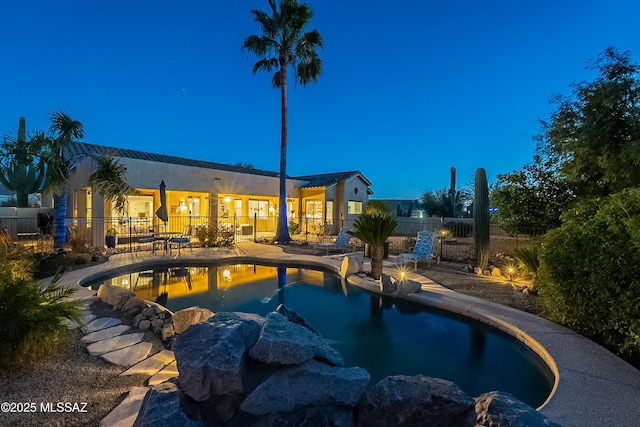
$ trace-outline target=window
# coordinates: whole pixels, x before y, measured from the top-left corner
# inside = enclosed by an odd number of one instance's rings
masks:
[[[322,201],[318,200],[306,200],[306,218],[322,219],[323,216]]]
[[[268,211],[268,201],[264,200],[251,200],[251,198],[248,202],[249,214],[252,218],[255,214],[259,217],[267,217],[269,212]]]
[[[332,200],[326,202],[326,224],[329,225],[333,225],[333,217],[334,213],[333,206],[334,202]]]
[[[242,216],[242,199],[235,199],[234,202],[234,216]]]
[[[348,200],[348,214],[362,214],[362,201],[354,201],[350,200],[349,202]]]

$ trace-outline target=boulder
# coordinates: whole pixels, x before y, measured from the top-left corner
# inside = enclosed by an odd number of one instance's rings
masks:
[[[151,324],[151,322],[150,321],[145,319],[140,321],[137,327],[142,330],[146,330],[150,328]]]
[[[190,307],[174,313],[173,317],[174,329],[176,334],[180,334],[186,330],[190,326],[197,323],[203,322],[215,315],[209,309],[198,307]]]
[[[380,289],[382,293],[387,294],[392,294],[396,292],[397,288],[397,284],[398,282],[393,280],[390,275],[385,275],[383,274],[380,278]]]
[[[122,310],[126,315],[130,317],[134,317],[147,307],[147,303],[144,301],[136,297],[132,297],[126,302],[122,308]]]
[[[163,342],[164,342],[168,341],[171,337],[175,335],[175,332],[174,327],[172,323],[167,323],[162,327],[161,334],[161,338]]]
[[[173,347],[179,373],[179,386],[188,396],[197,401],[203,401],[208,399],[212,396],[241,393],[245,391],[243,379],[244,374],[245,354],[256,342],[265,319],[259,315],[244,313],[220,313],[207,321],[193,325],[178,336]]]
[[[264,363],[277,363],[285,365],[300,364],[314,357],[334,366],[343,366],[344,362],[340,354],[322,338],[301,325],[291,322],[279,313],[273,312],[268,314],[257,341],[249,352],[249,357]]]
[[[111,285],[103,284],[98,288],[97,295],[102,301],[112,306],[123,306],[127,301],[135,296],[135,292],[122,288]]]
[[[259,416],[271,413],[287,413],[306,406],[328,405],[349,406],[355,407],[360,400],[371,377],[367,371],[359,367],[351,368],[332,367],[314,360],[309,360],[300,365],[279,370],[269,377],[246,397],[241,406],[243,412]]]
[[[281,303],[276,309],[275,312],[279,313],[289,320],[291,322],[302,326],[306,328],[317,335],[320,335],[316,329],[312,327],[310,323],[305,319],[294,311],[289,309]]]
[[[344,278],[351,274],[354,274],[363,270],[363,266],[361,261],[352,256],[345,256],[341,264],[340,273],[341,277]]]
[[[492,391],[481,395],[475,399],[476,403],[475,408],[477,416],[476,421],[476,427],[559,427],[533,408],[520,401],[508,393],[504,392]]]
[[[402,296],[406,296],[412,293],[420,292],[422,286],[419,282],[412,280],[405,279],[396,281],[397,291],[396,289],[397,294]]]
[[[165,382],[158,386],[152,387],[147,393],[144,399],[133,426],[138,427],[171,426],[199,427],[204,425],[198,413],[197,409],[194,404],[190,411],[184,411],[182,407],[189,406],[189,402],[181,392],[177,389],[176,385],[170,382]]]
[[[359,407],[359,426],[365,427],[409,426],[474,427],[476,418],[474,400],[465,393],[456,385],[449,381],[419,375],[417,376],[394,376],[385,378],[373,387],[366,395]]]

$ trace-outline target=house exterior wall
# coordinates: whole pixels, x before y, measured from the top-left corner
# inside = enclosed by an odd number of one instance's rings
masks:
[[[120,157],[119,161],[126,167],[127,182],[138,190],[145,213],[138,212],[138,207],[129,213],[134,217],[131,222],[139,225],[156,222],[153,214],[159,206],[159,184],[164,181],[167,192],[167,207],[174,226],[181,223],[198,224],[199,218],[203,221],[217,221],[218,217],[238,218],[253,218],[249,208],[251,202],[255,209],[256,203],[268,203],[268,212],[264,215],[272,218],[277,215],[279,200],[279,178],[259,171],[232,171],[187,165],[182,165],[138,158]],[[297,179],[287,179],[287,197],[297,209],[291,217],[300,222],[311,221],[320,225],[329,224],[326,233],[335,234],[341,226],[350,224],[359,214],[348,214],[348,201],[361,201],[363,210],[368,199],[368,182],[359,175],[324,187],[304,188],[308,181]],[[88,158],[72,170],[68,186],[67,213],[71,217],[82,219],[87,217],[86,197],[91,199],[91,217],[96,218],[108,218],[113,216],[110,204],[89,188],[88,179],[92,171],[92,160]],[[95,228],[89,232],[94,242],[104,242],[104,228],[110,228],[111,224]],[[314,204],[315,212],[306,212],[310,200],[318,201],[319,206]],[[198,198],[200,208],[192,211],[190,201]],[[121,225],[119,233],[128,233],[124,228],[132,229],[131,224],[126,226]],[[333,202],[333,212],[327,212],[327,201]],[[153,211],[149,212],[149,200],[153,200]],[[318,217],[318,209],[323,209],[322,218]]]
[[[343,200],[344,206],[341,212],[344,212],[345,220],[352,222],[358,217],[359,213],[355,214],[348,214],[348,201],[361,202],[362,210],[363,213],[368,199],[367,185],[360,177],[356,176],[341,183],[344,187],[344,191]]]

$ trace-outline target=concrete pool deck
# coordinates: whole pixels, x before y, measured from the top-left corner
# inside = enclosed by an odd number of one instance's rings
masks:
[[[527,344],[542,356],[556,374],[555,390],[546,403],[538,410],[551,420],[565,427],[614,425],[612,426],[635,426],[640,418],[640,371],[600,346],[576,333],[539,317],[504,306],[461,294],[438,285],[426,277],[411,272],[408,278],[421,282],[422,292],[408,296],[410,300],[463,314],[486,322],[506,331]],[[245,242],[231,248],[205,248],[183,251],[179,257],[139,252],[115,255],[106,263],[66,273],[61,280],[62,285],[81,288],[82,284],[94,279],[129,271],[133,268],[159,266],[176,262],[190,262],[231,259],[233,263],[254,262],[258,261],[267,263],[288,262],[306,266],[339,269],[342,256],[325,257],[284,253],[279,247]],[[385,264],[385,274],[392,274],[395,266],[391,261]],[[78,293],[79,298],[95,293],[83,288]],[[375,284],[357,283],[375,290]]]

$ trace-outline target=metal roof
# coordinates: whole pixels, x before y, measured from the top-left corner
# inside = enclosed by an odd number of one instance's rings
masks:
[[[228,171],[263,176],[274,177],[278,177],[280,173],[257,169],[206,161],[190,159],[186,158],[162,154],[158,154],[128,149],[98,145],[81,142],[73,142],[68,145],[66,149],[66,155],[70,157],[83,156],[99,156],[101,155],[142,160],[211,169]],[[340,181],[359,176],[368,187],[373,184],[358,170],[353,171],[341,172],[291,177],[287,178],[307,182],[300,188],[328,187],[335,185]],[[372,194],[372,192],[369,188],[367,193]]]
[[[371,186],[371,182],[367,180],[359,170],[354,170],[356,171],[340,172],[293,177],[293,179],[309,182],[299,188],[329,187],[336,184],[340,181],[349,179],[358,176],[364,181],[367,186]]]
[[[277,177],[280,175],[276,172],[268,171],[257,169],[192,159],[162,154],[158,154],[128,149],[118,148],[80,142],[73,142],[66,147],[66,156],[72,157],[85,155],[90,156],[99,156],[101,155],[135,159],[149,161],[188,166],[211,169],[229,171],[262,176]]]

